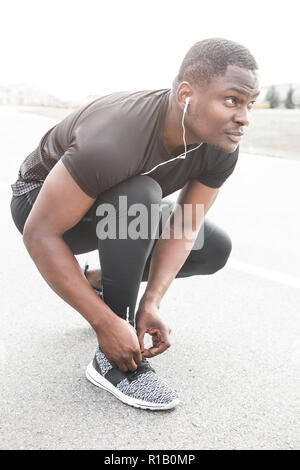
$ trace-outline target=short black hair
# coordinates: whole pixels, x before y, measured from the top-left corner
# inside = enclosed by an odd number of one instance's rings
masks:
[[[258,69],[257,63],[253,56],[247,48],[233,41],[221,38],[210,38],[198,42],[193,45],[186,54],[180,67],[179,72],[173,82],[173,89],[175,92],[182,81],[188,81],[189,83],[199,85],[208,84],[213,77],[225,75],[228,66],[230,65],[248,69],[254,71]]]

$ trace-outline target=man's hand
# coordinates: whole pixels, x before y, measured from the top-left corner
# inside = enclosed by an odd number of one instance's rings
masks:
[[[116,315],[113,316],[109,325],[105,327],[105,331],[96,331],[99,344],[103,352],[112,366],[118,368],[124,372],[137,370],[137,365],[142,361],[142,357],[137,336],[136,331],[131,325],[121,318]]]
[[[158,313],[158,307],[151,301],[140,303],[136,316],[136,326],[138,338],[140,345],[140,347],[143,357],[150,358],[162,353],[171,346],[169,336],[171,332],[170,328],[162,322]],[[144,349],[144,338],[145,332],[152,336],[152,346],[148,349]]]

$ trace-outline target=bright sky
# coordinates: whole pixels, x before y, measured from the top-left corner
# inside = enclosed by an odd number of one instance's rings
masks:
[[[258,0],[239,1],[233,0],[220,1],[212,0],[105,0],[2,0],[0,37],[1,45],[1,64],[0,85],[26,83],[39,87],[67,99],[84,97],[90,94],[102,94],[118,90],[148,89],[170,87],[173,79],[186,52],[196,42],[207,37],[222,37],[242,43],[250,49],[260,65],[261,85],[295,82],[300,84],[300,64],[298,51],[300,40],[297,0],[286,0],[282,2]]]

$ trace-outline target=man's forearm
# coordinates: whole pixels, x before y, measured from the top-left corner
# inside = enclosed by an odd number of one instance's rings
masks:
[[[76,259],[69,248],[61,237],[56,235],[50,236],[38,235],[34,235],[24,240],[26,247],[42,276],[53,290],[64,300],[75,309],[96,329],[102,329],[110,320],[113,313],[109,307],[97,296],[85,278]]]
[[[204,217],[216,198],[218,193],[218,188],[210,188],[203,185],[196,181],[190,181],[181,192],[174,210],[164,230],[153,251],[151,261],[147,287],[141,301],[154,302],[158,307],[163,296],[181,268],[186,260],[198,236],[201,226],[204,222]],[[174,234],[179,231],[180,237],[175,238]],[[166,231],[169,236],[165,237]]]
[[[183,231],[183,237],[180,239],[176,239],[172,237],[168,239],[160,238],[157,242],[152,255],[147,286],[141,301],[150,301],[159,306],[162,298],[186,260],[191,250],[193,243],[197,237],[197,233],[190,233],[186,236]]]

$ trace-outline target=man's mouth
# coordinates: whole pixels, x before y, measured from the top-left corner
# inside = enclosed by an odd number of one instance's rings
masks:
[[[227,132],[225,133],[229,139],[233,142],[239,142],[241,139],[243,135],[243,132],[233,132],[231,133]]]

